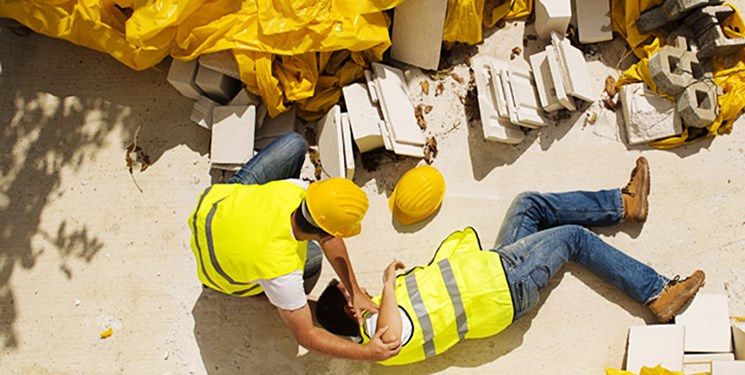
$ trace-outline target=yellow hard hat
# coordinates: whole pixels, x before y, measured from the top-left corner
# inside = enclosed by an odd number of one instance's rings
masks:
[[[428,165],[423,165],[410,170],[401,177],[396,186],[389,200],[389,207],[396,219],[402,224],[407,225],[412,224],[424,219],[437,210],[441,203],[445,192],[445,182],[443,177],[437,169]]]
[[[361,233],[361,222],[368,208],[368,201],[366,193],[349,179],[343,178],[331,178],[318,182],[311,183],[308,187],[305,200],[310,215],[317,226],[335,237],[350,237]]]

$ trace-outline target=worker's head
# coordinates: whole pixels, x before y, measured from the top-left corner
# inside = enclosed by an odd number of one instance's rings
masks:
[[[436,211],[439,207],[443,199],[445,191],[445,182],[443,177],[439,171],[432,166],[424,165],[410,170],[400,178],[389,200],[389,207],[397,221],[404,225],[413,224],[426,218]]]
[[[349,302],[348,294],[343,285],[334,278],[329,284],[319,298],[316,305],[315,311],[316,319],[320,325],[328,331],[337,335],[350,336],[359,336],[359,326]]]
[[[359,234],[361,230],[361,222],[368,208],[367,194],[350,180],[343,178],[332,178],[323,181],[311,183],[307,190],[306,196],[299,209],[305,221],[313,227],[320,229],[331,236],[344,238]]]

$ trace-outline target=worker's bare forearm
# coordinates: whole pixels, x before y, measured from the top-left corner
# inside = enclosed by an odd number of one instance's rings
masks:
[[[360,289],[353,271],[346,247],[342,239],[338,238],[333,238],[322,243],[322,248],[325,255],[342,282],[347,289],[353,293],[357,293]]]
[[[315,328],[302,340],[298,338],[298,343],[307,349],[313,351],[339,358],[358,360],[372,360],[369,352],[365,346],[339,337],[319,328]]]
[[[377,324],[377,328],[389,327],[388,331],[383,334],[382,339],[385,342],[389,342],[400,339],[402,330],[402,323],[400,314],[398,310],[397,299],[396,299],[393,280],[390,280],[385,283],[382,294],[379,311],[379,315]]]

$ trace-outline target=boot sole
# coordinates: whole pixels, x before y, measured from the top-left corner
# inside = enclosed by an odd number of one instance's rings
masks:
[[[646,221],[648,214],[648,196],[650,191],[651,183],[651,174],[649,168],[648,161],[642,157],[643,161],[645,177],[647,183],[645,184],[643,193],[643,197],[641,206],[641,212],[638,219],[642,222]]]

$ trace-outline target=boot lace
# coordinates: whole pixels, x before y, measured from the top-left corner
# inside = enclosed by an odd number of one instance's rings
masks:
[[[634,182],[636,177],[637,177],[638,172],[638,168],[634,167],[633,171],[632,169],[631,177],[629,181],[621,190],[622,194],[627,194],[632,196],[635,194],[631,191],[631,187]]]
[[[676,275],[673,279],[668,282],[668,286],[673,286],[680,282],[681,282],[681,278],[680,275]],[[685,281],[689,278],[687,278],[682,281]]]

